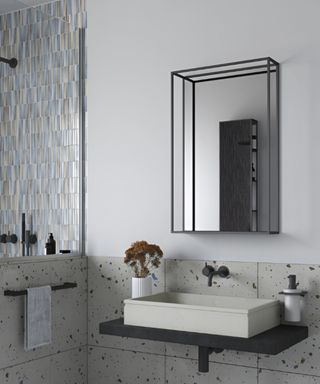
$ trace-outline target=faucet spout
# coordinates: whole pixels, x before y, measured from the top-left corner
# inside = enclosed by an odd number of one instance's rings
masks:
[[[215,271],[213,267],[208,265],[209,264],[205,263],[205,267],[203,268],[202,273],[203,275],[208,277],[208,286],[212,286],[212,280],[215,273]]]
[[[213,276],[218,276],[222,278],[230,278],[230,272],[227,266],[220,266],[216,271],[214,267],[207,265],[207,263],[205,263],[205,267],[203,268],[202,273],[204,276],[208,277],[208,286],[211,287],[212,285]]]
[[[208,276],[208,286],[211,287],[212,285],[213,276],[215,275],[214,272],[210,272]]]

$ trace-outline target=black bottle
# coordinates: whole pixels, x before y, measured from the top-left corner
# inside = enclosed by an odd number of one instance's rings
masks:
[[[56,254],[56,241],[55,241],[52,233],[51,232],[45,246],[46,251],[46,255],[51,255]]]

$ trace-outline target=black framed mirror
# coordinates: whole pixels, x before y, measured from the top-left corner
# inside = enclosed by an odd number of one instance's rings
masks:
[[[279,233],[279,63],[268,57],[176,71],[171,73],[172,171],[172,209],[171,226],[172,232],[222,232]]]

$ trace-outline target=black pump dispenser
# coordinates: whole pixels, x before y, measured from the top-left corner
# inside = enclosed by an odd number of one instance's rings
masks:
[[[288,276],[289,282],[289,283],[288,289],[292,289],[294,290],[298,288],[296,287],[300,284],[298,283],[296,283],[296,275],[290,275]]]
[[[46,254],[49,255],[56,254],[56,242],[53,236],[53,233],[49,233],[49,237],[45,246],[46,250]]]

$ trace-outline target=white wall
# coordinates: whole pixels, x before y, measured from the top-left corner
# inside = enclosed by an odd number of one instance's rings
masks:
[[[144,239],[162,245],[167,257],[312,263],[320,261],[320,178],[319,174],[320,152],[318,148],[320,143],[320,26],[319,22],[320,4],[319,0],[227,0],[88,0],[89,26],[89,139],[88,222],[88,255],[121,256],[132,240]],[[281,62],[281,235],[244,234],[240,235],[218,234],[170,234],[170,70],[264,56],[268,55]]]

